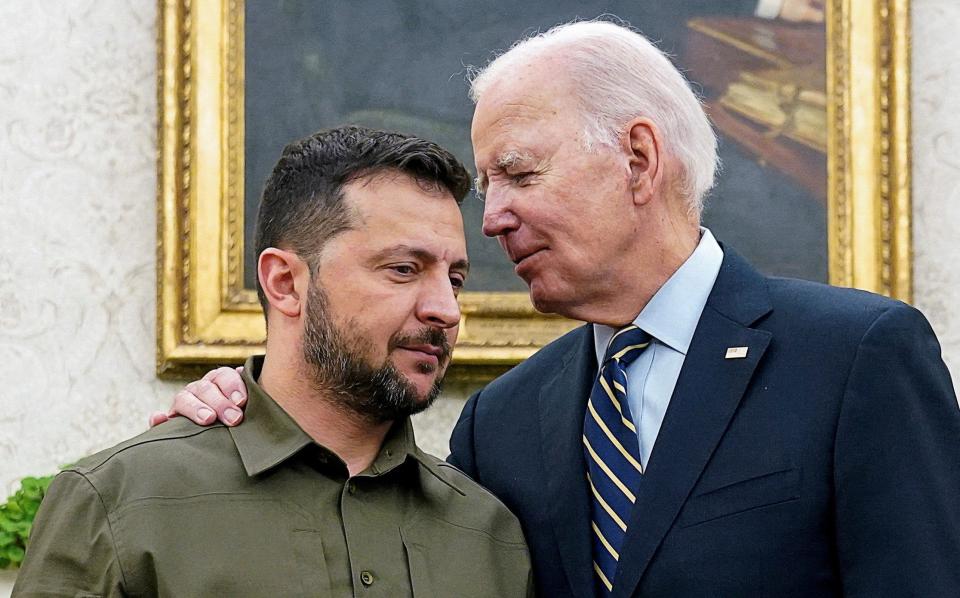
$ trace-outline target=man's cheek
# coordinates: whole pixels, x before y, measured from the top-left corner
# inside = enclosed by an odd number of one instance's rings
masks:
[[[459,325],[454,327],[447,330],[446,333],[447,340],[451,354],[452,352],[457,340],[459,332]],[[449,362],[449,355],[448,360]]]

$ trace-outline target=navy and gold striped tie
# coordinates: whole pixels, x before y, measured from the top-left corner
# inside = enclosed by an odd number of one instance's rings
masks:
[[[630,325],[618,331],[611,339],[597,380],[592,389],[585,416],[583,439],[592,499],[592,531],[593,565],[597,596],[607,596],[611,590],[627,525],[643,472],[639,452],[639,442],[636,428],[627,401],[627,381],[625,369],[650,343],[652,337],[634,325]]]

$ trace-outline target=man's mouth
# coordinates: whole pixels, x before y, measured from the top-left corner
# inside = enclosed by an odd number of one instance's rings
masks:
[[[401,334],[394,338],[391,344],[393,349],[399,349],[411,355],[419,362],[426,365],[429,369],[434,369],[443,365],[449,361],[452,349],[444,331],[436,328],[426,328],[415,333],[409,334]]]
[[[522,252],[511,253],[511,259],[514,264],[518,266],[524,261],[538,254],[547,248],[535,248],[537,249],[525,250]]]
[[[519,276],[526,280],[526,276],[530,274],[531,265],[536,257],[546,251],[546,248],[539,248],[512,255],[512,260],[515,265],[514,271]]]
[[[427,344],[421,344],[419,345],[413,345],[401,346],[400,348],[414,353],[418,353],[437,364],[444,360],[447,352],[441,347]]]

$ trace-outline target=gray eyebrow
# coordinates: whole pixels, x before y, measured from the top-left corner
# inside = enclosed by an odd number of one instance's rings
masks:
[[[515,166],[518,162],[531,160],[534,157],[529,153],[516,150],[508,150],[497,157],[494,163],[495,167],[499,170],[508,169]],[[479,172],[477,177],[474,180],[474,188],[479,195],[483,195],[487,182],[487,178],[484,172]]]
[[[532,159],[531,154],[515,150],[509,150],[500,155],[497,159],[495,163],[498,168],[508,168],[516,165],[518,162]]]

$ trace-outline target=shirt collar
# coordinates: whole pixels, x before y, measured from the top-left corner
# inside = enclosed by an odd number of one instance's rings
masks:
[[[655,294],[633,322],[659,342],[684,355],[688,350],[699,320],[722,264],[723,252],[709,229],[701,227],[701,238],[694,252]],[[604,325],[594,324],[595,347],[598,365],[602,362],[608,342],[617,329]]]
[[[284,462],[308,446],[316,444],[282,408],[257,382],[263,363],[263,356],[252,356],[246,361],[242,374],[247,389],[248,397],[243,424],[229,429],[248,476],[255,476]],[[437,467],[436,461],[417,447],[413,428],[409,416],[395,424],[388,433],[375,460],[368,469],[359,475],[367,477],[380,476],[396,469],[411,459],[428,471],[433,476],[461,493],[460,489],[444,479]]]

